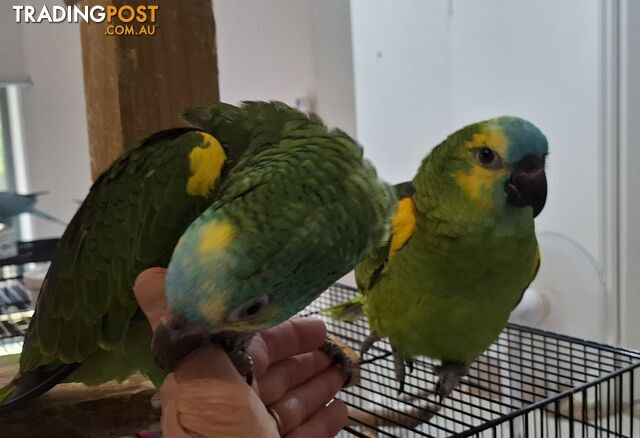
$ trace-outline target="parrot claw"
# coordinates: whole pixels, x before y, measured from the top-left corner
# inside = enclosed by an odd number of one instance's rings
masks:
[[[360,351],[361,357],[365,357],[363,356],[371,349],[373,345],[381,339],[378,335],[373,332],[371,332],[368,337],[364,340],[361,346]]]
[[[319,349],[324,352],[329,356],[333,363],[337,365],[342,371],[347,379],[344,387],[356,386],[360,381],[360,373],[359,360],[357,354],[347,345],[336,337],[331,335],[327,335],[326,339]]]
[[[152,350],[155,356],[156,363],[163,369],[171,371],[174,369],[177,362],[185,357],[192,351],[200,346],[208,339],[209,335],[202,327],[189,322],[186,318],[173,316],[168,319],[163,317],[154,334],[152,340]]]
[[[227,353],[231,361],[235,367],[239,374],[246,378],[247,384],[251,386],[253,382],[253,374],[254,362],[252,357],[246,352],[244,348],[238,348],[240,349],[233,350]]]
[[[244,377],[250,386],[253,382],[253,373],[254,363],[252,358],[245,349],[245,346],[253,335],[253,333],[241,333],[228,331],[226,332],[220,332],[210,336],[210,341],[218,345],[223,348],[229,357],[239,374]]]
[[[438,381],[436,385],[435,392],[439,397],[439,401],[441,402],[450,395],[458,384],[461,378],[469,373],[469,368],[466,364],[450,362],[451,363],[444,363],[441,365],[434,368],[435,372],[438,376]]]
[[[405,359],[405,362],[406,366],[408,369],[409,374],[412,374],[414,370],[414,363],[413,359]]]
[[[404,389],[406,374],[406,360],[398,351],[398,350],[392,347],[392,352],[394,360],[394,364],[396,377],[396,380],[399,384],[398,395],[402,394],[404,393]]]

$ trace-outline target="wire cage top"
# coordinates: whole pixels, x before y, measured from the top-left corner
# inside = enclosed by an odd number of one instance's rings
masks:
[[[640,353],[521,326],[508,325],[496,343],[473,364],[469,373],[450,397],[440,402],[432,392],[437,378],[434,372],[435,363],[425,358],[415,359],[414,370],[407,377],[404,394],[398,394],[390,346],[383,342],[376,343],[361,365],[359,386],[343,389],[339,396],[350,408],[350,423],[343,431],[343,436],[378,437],[406,436],[429,437],[629,437],[640,437]],[[15,288],[21,286],[18,281],[11,280],[0,285],[0,297],[4,311],[0,311],[0,355],[18,353],[32,312]],[[305,316],[315,316],[325,319],[329,331],[357,350],[369,332],[366,321],[362,319],[354,323],[333,322],[321,316],[318,311],[351,298],[356,290],[337,283],[301,313]]]
[[[379,342],[366,356],[361,366],[361,380],[359,386],[345,389],[338,396],[350,407],[350,422],[343,434],[367,437],[378,436],[473,437],[640,437],[640,401],[633,401],[640,396],[640,353],[517,325],[508,325],[496,343],[473,364],[469,373],[450,397],[441,402],[432,392],[437,378],[433,369],[437,364],[425,358],[415,359],[413,372],[407,375],[404,394],[398,394],[390,345]],[[307,308],[301,315],[322,317],[326,321],[329,331],[357,350],[370,331],[364,319],[353,323],[331,321],[321,316],[318,311],[352,298],[355,290],[337,283]]]

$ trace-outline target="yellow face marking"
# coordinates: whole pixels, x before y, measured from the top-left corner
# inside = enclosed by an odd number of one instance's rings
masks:
[[[507,175],[507,169],[488,169],[474,162],[471,168],[468,172],[457,172],[454,176],[457,183],[474,202],[483,210],[489,210],[495,207],[495,203],[493,197],[493,188],[496,180],[501,177]],[[472,140],[468,141],[464,145],[466,149],[474,149],[485,145],[492,149],[502,157],[506,156],[507,140],[503,133],[499,130],[490,128],[473,135]]]
[[[191,175],[187,184],[187,193],[192,196],[200,196],[207,197],[213,189],[220,176],[223,166],[226,160],[226,155],[220,143],[210,134],[201,132],[197,133],[202,137],[202,144],[192,149],[189,156]]]
[[[494,128],[486,128],[486,129],[473,135],[472,140],[465,142],[465,148],[470,149],[476,148],[485,145],[489,147],[499,154],[503,158],[506,154],[507,139],[502,131]]]
[[[233,239],[235,235],[235,230],[229,222],[223,221],[217,221],[212,223],[208,223],[202,226],[201,230],[199,251],[202,255],[209,253],[219,251],[227,247],[228,245]]]
[[[401,248],[402,248],[413,234],[416,227],[416,216],[414,203],[411,197],[405,197],[399,201],[395,214],[392,219],[392,235],[390,252],[390,256],[392,256]]]
[[[227,295],[223,294],[217,294],[210,299],[199,304],[198,308],[202,315],[206,317],[209,322],[214,325],[218,325],[224,318],[226,309]]]

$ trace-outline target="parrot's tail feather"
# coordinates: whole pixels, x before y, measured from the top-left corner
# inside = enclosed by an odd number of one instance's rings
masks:
[[[40,210],[34,208],[29,212],[34,215],[48,220],[54,222],[58,224],[66,227],[67,223],[59,219]]]
[[[0,412],[6,411],[15,407],[46,392],[64,379],[80,365],[79,363],[58,365],[52,368],[45,366],[18,376],[12,380],[9,384],[0,389]]]
[[[346,302],[321,310],[320,313],[333,319],[338,321],[355,322],[363,315],[363,306],[365,299],[364,295],[358,294],[352,299]]]

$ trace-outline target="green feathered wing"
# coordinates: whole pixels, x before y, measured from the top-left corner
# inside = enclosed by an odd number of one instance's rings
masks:
[[[161,373],[155,366],[149,352],[150,330],[139,311],[131,289],[138,273],[149,267],[167,265],[176,242],[186,227],[212,202],[213,196],[201,197],[188,196],[185,189],[190,176],[189,153],[203,142],[201,134],[194,128],[180,128],[160,132],[146,139],[114,163],[94,184],[90,192],[63,235],[39,296],[35,313],[27,333],[21,357],[19,374],[10,387],[3,391],[9,401],[25,394],[36,396],[72,373],[70,380],[96,384],[116,378],[124,379],[138,368],[156,380]]]
[[[170,265],[167,277],[167,297],[174,312],[190,321],[207,321],[210,331],[251,332],[274,325],[300,311],[339,277],[351,270],[359,260],[379,243],[385,233],[393,197],[388,188],[377,179],[374,169],[363,158],[363,149],[342,131],[329,129],[316,117],[303,114],[281,104],[251,103],[244,106],[251,109],[243,122],[252,134],[243,140],[249,145],[221,186],[221,193],[209,210],[199,217],[181,239]],[[268,310],[252,317],[250,321],[233,321],[228,316],[232,310],[255,298],[256,294],[268,297]],[[213,240],[210,233],[223,227],[226,231],[225,244],[214,250],[199,252],[203,242]],[[188,118],[206,130],[213,110],[206,108],[189,112]],[[185,284],[191,284],[196,292],[184,296]],[[263,127],[281,126],[277,131]]]
[[[355,297],[348,301],[326,309],[322,310],[321,313],[336,320],[353,322],[363,315],[363,307],[366,301],[366,294],[376,283],[383,272],[389,257],[391,245],[394,235],[394,228],[388,236],[389,237],[383,241],[364,258],[355,268],[355,276],[356,282],[359,292]],[[411,197],[414,191],[413,186],[411,182],[407,182],[398,184],[393,187],[397,200],[401,201],[406,198]]]

